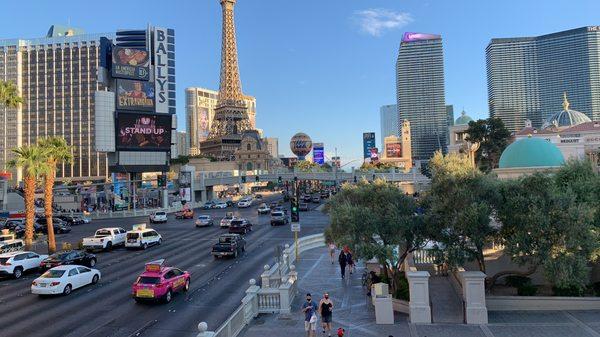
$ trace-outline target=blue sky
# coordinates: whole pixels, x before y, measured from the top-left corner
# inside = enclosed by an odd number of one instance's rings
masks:
[[[455,106],[455,115],[464,108],[474,118],[485,118],[488,114],[485,68],[485,48],[491,38],[537,35],[588,25],[600,25],[600,0],[547,1],[521,0],[484,1],[480,0],[405,0],[237,0],[236,18],[241,77],[244,92],[257,97],[257,123],[267,136],[280,137],[280,153],[289,154],[288,140],[295,132],[304,131],[315,141],[324,142],[327,156],[331,156],[335,146],[344,161],[361,157],[362,131],[376,131],[379,145],[379,106],[395,103],[395,62],[401,35],[406,31],[443,34],[445,59],[446,102]],[[0,13],[0,38],[33,37],[43,36],[52,23],[70,24],[94,33],[115,31],[120,28],[144,28],[147,23],[176,29],[178,105],[180,127],[184,128],[184,89],[192,85],[218,89],[219,76],[221,15],[219,0],[123,1],[108,0],[96,1],[3,1]]]

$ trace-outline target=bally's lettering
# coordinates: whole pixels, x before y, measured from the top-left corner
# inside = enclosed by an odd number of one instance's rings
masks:
[[[155,70],[155,80],[156,102],[156,112],[161,113],[169,113],[168,106],[168,62],[167,41],[166,30],[161,28],[156,28],[154,36]]]

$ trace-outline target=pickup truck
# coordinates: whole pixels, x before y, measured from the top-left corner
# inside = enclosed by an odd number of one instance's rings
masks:
[[[109,250],[113,247],[119,245],[124,245],[126,240],[126,231],[122,228],[100,228],[95,232],[94,236],[90,237],[83,238],[83,248],[90,251],[95,250]]]
[[[241,235],[237,234],[224,234],[219,237],[218,242],[214,245],[213,245],[211,253],[215,259],[225,256],[231,256],[235,258],[240,254],[245,251],[245,241]]]

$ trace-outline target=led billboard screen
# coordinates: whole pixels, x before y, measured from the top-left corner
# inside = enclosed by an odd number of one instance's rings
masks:
[[[325,161],[324,160],[324,144],[322,143],[314,143],[313,146],[313,162],[320,165],[323,165]]]
[[[117,78],[139,80],[147,81],[149,78],[149,55],[148,51],[144,49],[130,48],[115,46],[112,53],[112,66],[111,73],[113,78]]]
[[[121,79],[117,80],[116,109],[121,110],[148,111],[154,111],[154,100],[155,96],[153,83],[149,82],[133,80],[125,80]]]
[[[119,112],[116,117],[116,146],[117,150],[141,151],[170,151],[171,147],[171,138],[172,116],[168,114],[125,113]]]
[[[402,156],[402,148],[401,143],[387,143],[386,145],[385,143],[386,151],[386,158],[401,158]]]
[[[369,158],[371,157],[371,153],[370,149],[375,147],[375,133],[373,132],[366,132],[368,133],[363,133],[363,146],[364,158]]]

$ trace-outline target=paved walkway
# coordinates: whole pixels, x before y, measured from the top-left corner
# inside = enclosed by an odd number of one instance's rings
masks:
[[[361,286],[362,269],[357,270],[349,279],[342,280],[339,273],[339,265],[330,263],[326,248],[320,248],[303,253],[297,267],[299,274],[299,293],[294,301],[291,316],[261,315],[239,336],[244,337],[305,337],[303,318],[300,308],[306,292],[310,292],[317,303],[324,292],[328,292],[334,304],[333,317],[333,328],[343,327],[346,331],[345,337],[474,337],[600,337],[600,311],[576,311],[570,312],[556,311],[534,312],[489,312],[489,324],[480,326],[444,323],[426,324],[408,324],[408,316],[396,313],[396,325],[375,325],[374,309]],[[320,330],[317,330],[317,337],[323,336]]]
[[[429,280],[430,297],[432,313],[432,318],[434,323],[463,323],[463,305],[461,297],[455,290],[452,285],[449,278],[451,276],[432,276]]]

